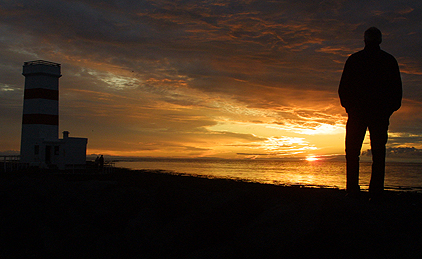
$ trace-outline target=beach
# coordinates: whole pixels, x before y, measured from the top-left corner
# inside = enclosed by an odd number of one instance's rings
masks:
[[[332,188],[306,188],[299,186],[280,186],[221,179],[211,179],[175,174],[158,170],[131,170],[116,168],[112,174],[53,174],[35,171],[12,174],[3,174],[0,178],[0,208],[1,212],[0,229],[0,258],[7,258],[419,258],[422,253],[422,194],[411,192],[386,192],[384,199],[376,202],[369,201],[366,191],[358,198],[347,197],[345,191]]]

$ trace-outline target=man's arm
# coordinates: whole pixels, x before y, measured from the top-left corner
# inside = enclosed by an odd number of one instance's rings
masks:
[[[352,73],[350,57],[346,62],[344,67],[339,86],[338,91],[338,93],[342,107],[343,107],[348,111],[352,106],[352,101],[351,103],[352,96],[351,92],[352,78],[353,78]]]
[[[391,98],[391,106],[392,112],[396,111],[401,107],[402,95],[402,84],[400,72],[398,64],[396,60],[394,58],[394,62],[392,66],[392,76],[391,85],[392,89]]]

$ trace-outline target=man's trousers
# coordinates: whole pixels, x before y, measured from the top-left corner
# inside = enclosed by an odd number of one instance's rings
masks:
[[[354,115],[349,114],[349,115],[346,127],[346,150],[347,172],[347,191],[352,192],[359,191],[359,158],[363,141],[365,137],[366,131],[369,128],[372,154],[372,172],[369,189],[369,193],[376,195],[382,193],[384,188],[385,168],[386,145],[388,137],[389,116],[383,115],[384,116]]]

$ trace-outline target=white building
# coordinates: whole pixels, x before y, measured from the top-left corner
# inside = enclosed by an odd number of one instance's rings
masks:
[[[23,71],[25,78],[25,85],[22,124],[21,143],[21,156],[20,161],[29,165],[52,169],[57,168],[61,170],[72,168],[85,168],[86,162],[86,154],[87,138],[73,138],[69,137],[69,132],[63,132],[63,139],[59,139],[59,78],[61,77],[60,64],[41,60],[24,62]]]

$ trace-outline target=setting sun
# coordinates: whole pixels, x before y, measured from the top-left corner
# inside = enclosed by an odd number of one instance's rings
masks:
[[[305,159],[307,161],[318,161],[321,159],[319,158],[314,156],[310,156]]]

